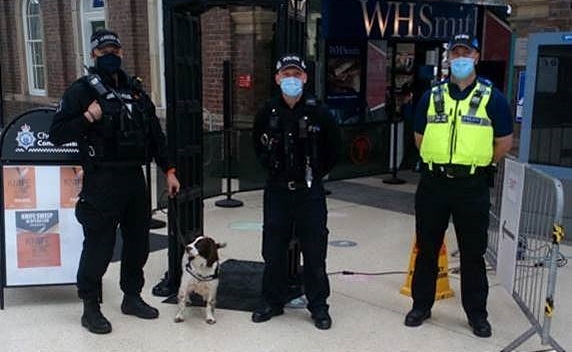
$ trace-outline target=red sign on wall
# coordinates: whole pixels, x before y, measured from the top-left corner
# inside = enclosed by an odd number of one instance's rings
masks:
[[[238,86],[241,88],[246,88],[248,89],[252,87],[252,79],[250,74],[242,74],[238,76]]]

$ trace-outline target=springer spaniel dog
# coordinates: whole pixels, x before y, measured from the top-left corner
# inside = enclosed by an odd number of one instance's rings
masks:
[[[226,246],[226,243],[217,243],[212,238],[204,236],[199,236],[191,243],[186,246],[182,261],[182,274],[181,281],[177,297],[179,309],[175,317],[174,321],[178,323],[184,321],[183,313],[190,299],[189,295],[193,292],[201,296],[205,300],[206,304],[205,310],[207,323],[212,324],[216,323],[214,314],[217,290],[219,281],[218,277],[219,263],[218,249]]]

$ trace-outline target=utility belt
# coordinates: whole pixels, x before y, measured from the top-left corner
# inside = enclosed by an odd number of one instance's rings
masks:
[[[432,169],[433,170],[429,169],[429,164],[425,163],[422,163],[421,167],[421,171],[435,177],[456,178],[481,177],[488,176],[487,171],[488,167],[477,166],[474,170],[474,173],[470,173],[473,167],[469,165],[447,164],[432,164]]]
[[[95,167],[105,169],[138,169],[142,167],[142,166],[146,164],[145,160],[119,160],[115,161],[94,161],[92,162]]]
[[[89,159],[83,162],[83,167],[86,171],[91,172],[98,170],[104,170],[112,172],[129,173],[137,171],[142,170],[142,166],[146,164],[147,162],[143,160],[129,160],[105,161]]]
[[[267,181],[267,185],[271,187],[278,188],[283,188],[292,191],[304,189],[308,189],[308,185],[307,185],[306,181],[289,180],[275,179],[271,179]],[[316,182],[312,182],[312,186],[314,183]]]
[[[138,163],[142,165],[148,157],[147,145],[143,134],[138,131],[134,133],[129,133],[125,134],[119,131],[111,131],[112,137],[107,138],[98,136],[87,139],[80,144],[80,152],[85,160],[91,160],[96,163]]]

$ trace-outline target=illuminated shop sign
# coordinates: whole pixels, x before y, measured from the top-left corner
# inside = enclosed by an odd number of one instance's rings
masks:
[[[324,29],[325,37],[329,39],[355,39],[359,38],[378,39],[423,40],[446,40],[456,33],[469,33],[476,34],[478,7],[474,5],[448,2],[387,1],[359,0],[326,0],[323,7]]]

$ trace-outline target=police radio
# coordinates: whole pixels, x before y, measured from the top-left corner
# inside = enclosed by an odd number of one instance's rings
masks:
[[[268,133],[264,133],[261,137],[261,141],[264,146],[266,146],[269,157],[270,168],[275,172],[281,169],[282,165],[279,154],[278,150],[278,146],[282,139],[280,128],[280,118],[276,108],[272,108],[269,124],[269,129]]]
[[[96,74],[89,74],[87,77],[87,81],[90,86],[101,96],[104,97],[106,96],[111,92],[103,83],[100,76]]]

